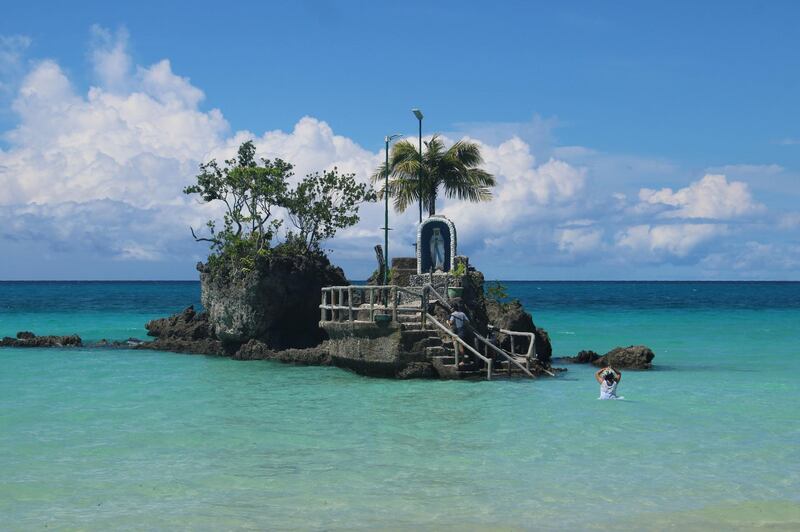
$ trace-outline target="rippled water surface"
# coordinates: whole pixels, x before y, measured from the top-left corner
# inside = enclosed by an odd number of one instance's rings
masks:
[[[335,368],[310,368],[165,353],[98,349],[0,350],[0,528],[25,529],[51,527],[96,529],[187,528],[298,528],[575,529],[598,528],[675,529],[800,528],[800,283],[546,283],[506,283],[550,333],[557,355],[645,342],[656,351],[655,371],[625,372],[619,389],[625,401],[599,401],[590,368],[570,365],[568,374],[556,380],[475,382],[395,381],[364,378]],[[0,283],[0,336],[25,329],[40,333],[78,333],[88,340],[144,337],[144,321],[200,302],[197,283]]]

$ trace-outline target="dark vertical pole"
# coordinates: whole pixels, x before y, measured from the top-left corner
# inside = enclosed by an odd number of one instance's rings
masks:
[[[386,155],[385,164],[385,186],[384,190],[385,202],[385,227],[384,225],[385,241],[384,249],[385,257],[385,264],[384,269],[383,286],[388,284],[389,257],[388,250],[388,229],[389,231],[388,222],[388,204],[389,200],[388,191],[389,163],[389,143],[390,139],[387,135],[385,138],[385,151]]]
[[[419,223],[421,223],[422,219],[423,206],[422,205],[423,190],[422,183],[422,163],[423,159],[422,152],[422,118],[420,115],[419,120],[419,153],[420,163],[418,180],[419,196]]]

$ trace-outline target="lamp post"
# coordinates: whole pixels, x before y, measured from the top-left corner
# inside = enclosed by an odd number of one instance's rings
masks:
[[[383,281],[384,286],[388,284],[389,256],[388,249],[388,231],[390,230],[388,221],[389,203],[388,185],[389,169],[389,144],[392,140],[401,136],[400,134],[391,135],[385,136],[385,153],[386,157],[385,162],[385,186],[384,190],[385,206],[385,215],[384,234],[385,238],[384,249],[384,257],[385,263]]]
[[[419,151],[420,165],[418,179],[419,205],[419,223],[423,222],[422,221],[422,195],[423,191],[422,186],[422,127],[423,114],[420,109],[414,108],[412,112],[418,120],[419,124]]]

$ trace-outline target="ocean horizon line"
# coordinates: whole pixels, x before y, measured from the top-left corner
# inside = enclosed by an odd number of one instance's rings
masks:
[[[674,284],[689,283],[723,284],[740,283],[760,284],[773,283],[800,283],[800,280],[782,279],[724,279],[718,280],[696,279],[572,279],[485,279],[484,282],[491,283],[497,282],[504,283],[606,283],[610,284],[617,283],[670,283]],[[0,283],[4,284],[21,283],[157,283],[199,283],[200,279],[0,279]],[[354,279],[350,282],[365,283],[367,279]]]

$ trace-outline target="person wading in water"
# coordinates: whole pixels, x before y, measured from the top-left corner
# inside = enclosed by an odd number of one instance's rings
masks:
[[[600,385],[600,395],[599,399],[616,399],[618,398],[616,394],[617,386],[621,379],[621,373],[613,368],[609,366],[599,370],[595,373],[595,377]]]

